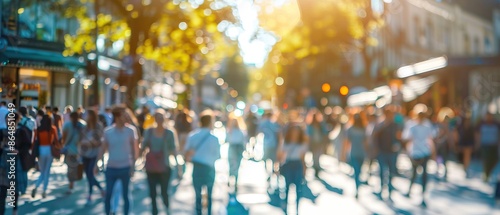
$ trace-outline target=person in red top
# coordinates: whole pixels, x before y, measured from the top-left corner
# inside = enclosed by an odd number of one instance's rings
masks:
[[[56,127],[52,125],[52,123],[49,115],[46,114],[41,117],[40,125],[36,133],[36,137],[39,142],[39,160],[40,173],[41,173],[31,194],[33,199],[36,195],[37,189],[43,181],[43,190],[42,197],[45,198],[49,180],[50,176],[50,170],[53,159],[51,152],[51,145],[59,139]]]

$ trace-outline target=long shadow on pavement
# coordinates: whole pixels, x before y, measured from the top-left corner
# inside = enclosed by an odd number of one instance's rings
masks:
[[[335,187],[334,187],[328,183],[324,180],[320,178],[318,180],[324,185],[326,189],[332,192],[336,193],[340,195],[343,195],[343,189]]]

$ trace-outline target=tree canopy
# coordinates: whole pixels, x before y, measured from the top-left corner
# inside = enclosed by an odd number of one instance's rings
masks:
[[[363,54],[369,54],[369,49],[378,45],[375,32],[384,24],[383,19],[383,14],[378,14],[373,11],[372,5],[370,0],[325,0],[319,1],[295,0],[289,0],[278,8],[268,9],[261,13],[259,17],[263,28],[277,33],[281,39],[275,47],[270,57],[272,61],[282,64],[290,64],[295,61],[310,57],[321,55],[334,55],[349,50],[357,51]],[[268,1],[260,1],[261,7],[266,8],[273,7]],[[295,22],[296,18],[300,16],[300,21]],[[296,24],[291,28],[290,23]]]
[[[123,43],[124,47],[118,57],[139,55],[147,59],[154,60],[166,71],[186,72],[190,73],[196,69],[205,74],[227,55],[234,52],[234,46],[225,37],[219,25],[222,20],[233,21],[231,10],[223,1],[215,0],[196,1],[190,0],[144,0],[140,1],[134,0],[79,0],[80,4],[75,3],[76,0],[59,0],[60,4],[71,4],[64,10],[67,17],[76,17],[80,25],[76,35],[66,35],[65,39],[66,47],[65,55],[74,55],[96,51],[96,36],[105,38],[105,47],[112,47],[116,42]],[[99,12],[96,23],[94,12],[95,1],[97,1]],[[193,83],[192,77],[188,75],[183,77],[186,83]]]

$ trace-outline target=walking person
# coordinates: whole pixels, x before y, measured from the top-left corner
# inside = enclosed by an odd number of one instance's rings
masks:
[[[80,153],[83,164],[84,171],[87,178],[88,185],[89,192],[88,190],[87,205],[89,205],[92,203],[92,199],[93,187],[96,186],[101,193],[101,195],[104,199],[105,195],[104,190],[96,179],[95,176],[95,169],[100,148],[102,144],[102,141],[104,129],[103,125],[98,121],[97,117],[97,113],[93,110],[88,110],[87,121],[87,125],[82,131],[82,137],[80,143]]]
[[[9,117],[14,119],[14,124],[9,124],[9,126],[14,126],[16,129],[14,134],[15,138],[13,149],[8,143],[9,138],[4,138],[1,143],[2,151],[0,162],[0,215],[5,215],[6,200],[10,205],[14,205],[12,215],[18,215],[18,207],[19,195],[26,191],[27,181],[27,174],[23,167],[22,160],[31,147],[31,131],[26,126],[20,125],[20,123],[22,116],[16,113],[9,113]],[[17,155],[15,159],[22,162],[15,162],[16,168],[15,177],[11,177],[9,170],[9,165],[8,160],[11,155],[7,153],[16,153]],[[15,190],[13,198],[8,192],[12,185],[14,183]]]
[[[404,132],[403,137],[404,140],[410,142],[407,146],[408,151],[411,159],[413,172],[408,190],[407,197],[410,197],[412,187],[415,181],[417,174],[418,167],[422,167],[422,201],[421,205],[426,208],[426,203],[424,194],[426,190],[427,184],[428,175],[427,168],[427,164],[432,154],[436,151],[433,139],[434,139],[434,133],[433,128],[426,123],[426,112],[418,112],[417,115],[417,120],[416,124],[411,127]]]
[[[309,146],[312,152],[313,158],[313,168],[315,171],[315,177],[319,179],[319,172],[321,171],[320,160],[320,156],[324,154],[326,144],[328,143],[328,129],[325,122],[323,120],[323,116],[317,109],[313,109],[309,111],[306,119],[307,127],[307,133],[309,137]]]
[[[65,107],[65,110],[63,116],[63,125],[67,123],[65,122],[67,122],[71,121],[70,116],[70,115],[73,111],[73,107],[70,105],[69,105]]]
[[[281,138],[281,128],[279,124],[273,118],[273,113],[269,110],[265,112],[261,122],[258,124],[257,132],[263,134],[263,150],[264,154],[262,159],[265,163],[266,170],[269,175],[268,181],[270,181],[271,175],[273,172],[275,167],[275,163],[277,156],[277,148]]]
[[[212,215],[212,194],[215,178],[215,163],[220,157],[220,145],[218,139],[211,132],[213,125],[213,113],[209,111],[200,114],[200,123],[201,127],[191,132],[188,137],[184,151],[186,160],[193,164],[193,171],[192,175],[194,188],[196,197],[196,215],[202,215],[202,188],[206,186],[207,200],[207,205],[208,215]]]
[[[41,124],[37,131],[36,136],[38,140],[39,146],[39,151],[38,162],[40,170],[40,175],[37,181],[34,189],[32,190],[31,197],[35,198],[37,191],[38,187],[43,183],[43,187],[42,198],[46,198],[46,193],[50,177],[50,171],[53,159],[51,148],[59,138],[58,136],[56,127],[52,125],[49,115],[44,115],[41,120]]]
[[[437,157],[438,163],[442,163],[444,170],[444,174],[442,180],[446,181],[448,177],[448,168],[447,163],[450,158],[450,152],[454,151],[455,140],[454,135],[454,131],[449,120],[454,117],[453,111],[448,108],[442,108],[438,114],[437,113],[436,122],[434,123],[436,134],[434,141],[436,145],[438,158]]]
[[[373,162],[375,162],[377,157],[376,150],[377,152],[376,147],[374,135],[374,131],[378,123],[376,113],[372,112],[368,113],[367,117],[368,123],[366,127],[366,134],[368,149],[367,158],[369,158],[369,162],[368,167],[369,177],[373,176],[372,175],[372,170]]]
[[[302,196],[302,188],[304,180],[305,174],[305,168],[304,157],[308,150],[308,141],[306,131],[299,124],[289,125],[285,133],[284,144],[279,146],[279,161],[281,162],[280,171],[285,180],[285,189],[284,210],[285,214],[288,214],[288,201],[289,197],[290,187],[293,183],[295,185],[296,197],[296,201],[295,208],[298,215],[299,209],[299,203]]]
[[[344,146],[349,149],[349,159],[350,163],[354,170],[354,178],[355,182],[356,190],[355,198],[358,199],[359,189],[361,182],[360,177],[362,166],[367,155],[368,143],[367,145],[366,129],[361,118],[362,117],[358,114],[353,115],[353,125],[346,129],[346,142],[347,146]]]
[[[70,121],[66,122],[63,128],[63,135],[62,139],[63,147],[62,151],[64,155],[64,162],[67,164],[68,168],[67,176],[69,181],[69,189],[65,194],[72,194],[74,186],[74,182],[81,179],[78,170],[81,160],[79,154],[79,145],[82,138],[82,132],[86,127],[86,122],[80,119],[78,112],[72,112],[70,115]]]
[[[394,188],[392,184],[392,178],[397,175],[396,164],[396,159],[398,155],[399,150],[401,147],[397,144],[400,144],[401,136],[401,128],[395,123],[394,118],[394,113],[389,107],[384,110],[384,120],[375,128],[374,135],[374,139],[376,146],[377,155],[377,159],[379,163],[380,181],[380,191],[377,196],[382,199],[382,194],[384,189],[384,185],[387,185],[389,193],[388,198],[391,202],[392,200],[391,195]]]
[[[63,124],[64,124],[62,115],[59,113],[59,109],[58,107],[54,107],[53,109],[53,113],[54,125],[56,127],[58,139],[59,141],[62,137],[62,132]]]
[[[125,119],[126,114],[124,108],[120,107],[115,107],[112,112],[115,124],[107,128],[104,132],[104,140],[102,145],[101,156],[108,151],[108,161],[106,169],[106,186],[105,209],[105,214],[109,215],[111,208],[111,199],[114,186],[117,180],[121,180],[122,186],[122,196],[124,200],[124,207],[123,212],[125,215],[129,214],[130,207],[129,192],[129,186],[131,177],[133,177],[135,170],[135,160],[137,159],[139,151],[138,146],[138,138],[137,129],[133,126],[127,123]]]
[[[475,148],[474,146],[475,140],[475,129],[472,124],[470,116],[466,115],[463,120],[459,125],[455,133],[455,136],[458,136],[458,146],[459,154],[462,157],[458,159],[462,161],[463,168],[467,178],[471,177],[471,173],[469,168],[471,160],[472,154]]]
[[[250,141],[251,138],[255,138],[255,137],[257,134],[258,118],[251,112],[250,112],[245,120],[245,122],[247,129],[247,137],[249,140],[247,141]]]
[[[170,167],[169,156],[173,156],[177,155],[177,150],[176,137],[174,132],[165,126],[165,112],[161,109],[159,109],[155,112],[154,117],[156,124],[155,126],[144,131],[144,139],[140,155],[146,149],[150,150],[146,156],[146,162],[145,166],[149,188],[149,192],[152,203],[152,215],[158,215],[157,199],[156,201],[157,193],[157,187],[160,186],[163,203],[166,211],[170,214],[169,207],[168,187],[170,182],[171,171]]]
[[[229,145],[228,154],[229,172],[229,176],[233,178],[234,182],[232,185],[236,194],[238,187],[238,182],[239,170],[243,157],[243,153],[245,150],[247,138],[246,138],[244,122],[242,118],[236,117],[230,117],[227,127],[226,141]],[[228,186],[231,186],[230,182]]]
[[[176,131],[178,136],[179,146],[180,149],[183,150],[186,144],[186,140],[188,136],[188,135],[193,129],[192,123],[193,121],[189,115],[187,114],[190,113],[186,110],[181,110],[175,117],[175,123],[174,127]],[[178,157],[176,157],[176,161],[181,160],[181,155],[178,155]],[[182,164],[182,170],[185,171],[185,167],[184,163],[180,163]]]
[[[493,114],[487,113],[483,121],[477,128],[477,137],[478,143],[481,149],[481,154],[483,162],[483,180],[488,183],[490,176],[498,161],[498,155],[500,140],[500,124],[495,121]]]

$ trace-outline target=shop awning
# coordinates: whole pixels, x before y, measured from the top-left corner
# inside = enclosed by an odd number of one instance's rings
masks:
[[[85,67],[85,64],[83,60],[75,57],[64,57],[62,53],[50,51],[38,50],[27,48],[11,47],[7,47],[0,58],[4,62],[4,66],[30,67],[44,69],[54,70],[73,71],[77,71],[78,68]]]

